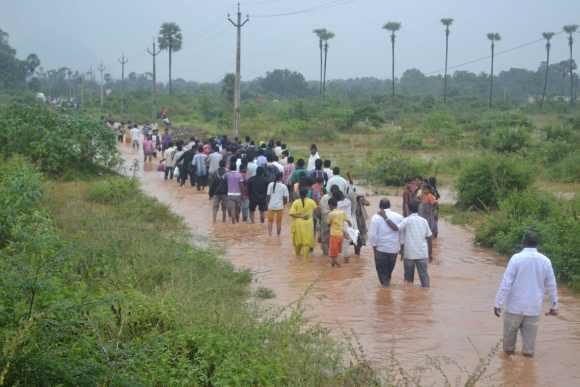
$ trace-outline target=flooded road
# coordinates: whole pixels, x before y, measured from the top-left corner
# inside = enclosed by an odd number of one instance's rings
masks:
[[[444,385],[445,377],[436,369],[441,368],[452,386],[459,380],[463,383],[482,358],[486,358],[501,339],[502,320],[492,315],[495,293],[505,266],[505,259],[488,250],[473,247],[471,234],[462,228],[440,221],[440,238],[435,243],[435,264],[429,266],[432,288],[428,290],[403,285],[402,261],[397,263],[391,289],[383,289],[378,285],[371,249],[365,248],[360,258],[354,257],[339,269],[332,269],[318,248],[310,259],[296,258],[292,253],[289,217],[285,217],[282,237],[268,237],[265,225],[249,225],[211,224],[211,208],[207,193],[198,193],[190,187],[181,188],[174,182],[164,182],[154,163],[139,172],[144,191],[169,206],[186,220],[194,235],[194,243],[200,242],[223,248],[226,258],[236,266],[254,271],[257,285],[273,289],[276,296],[274,302],[279,305],[286,305],[303,297],[307,316],[331,330],[337,337],[354,335],[364,351],[364,355],[379,370],[385,370],[393,357],[412,375],[422,374],[422,382],[428,385]],[[479,385],[540,386],[580,386],[580,299],[560,287],[561,313],[558,317],[542,317],[537,343],[536,358],[529,360],[520,355],[509,358],[500,353],[494,355]],[[370,196],[369,215],[376,211],[379,198]],[[400,198],[391,198],[395,210],[400,210]],[[130,150],[123,148],[127,160],[133,160]],[[437,366],[431,364],[430,358],[435,359]]]

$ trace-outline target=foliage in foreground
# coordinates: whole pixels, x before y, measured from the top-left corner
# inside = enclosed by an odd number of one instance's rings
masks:
[[[0,153],[9,156],[15,154],[23,155],[34,162],[42,171],[53,176],[76,175],[80,172],[94,170],[97,165],[105,167],[113,166],[118,160],[114,133],[100,122],[78,113],[72,114],[57,113],[45,106],[36,104],[28,105],[21,105],[15,104],[0,112]]]
[[[209,252],[190,247],[184,226],[166,207],[142,195],[133,183],[122,185],[117,177],[111,181],[64,183],[51,183],[42,198],[37,193],[18,204],[21,211],[0,249],[0,269],[7,280],[0,282],[0,384],[55,385],[203,385],[226,386],[267,385],[375,385],[373,373],[363,364],[345,367],[343,351],[322,328],[306,326],[298,310],[287,311],[283,316],[277,311],[267,312],[248,302],[250,275],[246,272],[236,272],[232,266]],[[0,182],[10,187],[18,186],[38,193],[40,187],[39,173],[18,159],[0,170]],[[3,200],[11,200],[12,189],[0,191]],[[120,187],[129,194],[122,198],[117,194]]]
[[[526,191],[511,194],[500,202],[498,211],[486,215],[476,234],[476,241],[485,247],[492,247],[502,254],[512,254],[521,247],[521,239],[525,231],[534,230],[539,233],[541,240],[540,250],[545,254],[550,257],[560,279],[570,283],[574,288],[580,288],[580,223],[580,199],[576,198],[570,201],[557,199],[551,194]]]

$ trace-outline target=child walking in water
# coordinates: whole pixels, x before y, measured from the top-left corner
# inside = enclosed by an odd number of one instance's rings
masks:
[[[328,201],[328,205],[330,209],[330,212],[328,216],[328,223],[330,227],[329,254],[332,267],[340,267],[340,264],[336,261],[341,251],[344,238],[344,226],[345,222],[350,225],[352,224],[347,218],[346,212],[337,208],[337,200],[331,197]]]

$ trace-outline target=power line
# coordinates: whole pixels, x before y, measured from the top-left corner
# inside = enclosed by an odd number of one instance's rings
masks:
[[[546,39],[541,38],[521,44],[495,53],[495,57],[505,54],[536,44],[545,40]],[[455,69],[463,67],[472,64],[491,59],[491,55],[487,55],[448,67],[448,69]],[[428,76],[440,73],[444,71],[444,68],[433,71],[424,74]],[[557,35],[561,34],[564,32],[559,32],[554,34]]]
[[[328,9],[352,3],[357,0],[335,0],[308,8],[294,11],[287,12],[274,14],[260,14],[252,15],[252,17],[259,18],[271,18],[278,17],[291,16],[308,13],[319,10],[324,9]]]

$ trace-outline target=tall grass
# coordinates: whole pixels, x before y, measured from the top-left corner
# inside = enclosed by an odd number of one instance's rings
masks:
[[[248,272],[235,270],[230,264],[208,251],[191,248],[186,226],[164,206],[143,195],[134,184],[110,177],[105,180],[48,184],[41,206],[49,214],[58,246],[51,250],[60,269],[41,267],[46,286],[39,288],[36,305],[25,326],[19,317],[0,319],[1,344],[7,357],[0,360],[0,374],[5,384],[52,385],[208,385],[217,386],[277,385],[327,386],[376,384],[375,376],[364,362],[347,363],[347,349],[329,337],[327,330],[306,323],[298,307],[282,315],[264,310],[252,300],[248,287],[251,277]],[[25,298],[13,306],[23,310]]]

